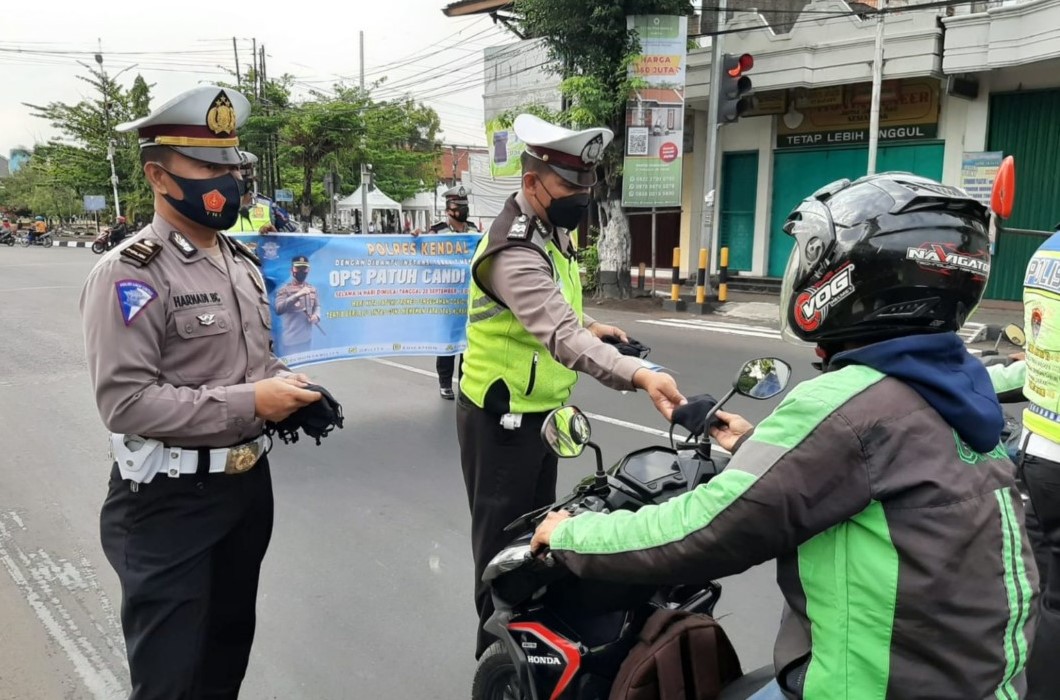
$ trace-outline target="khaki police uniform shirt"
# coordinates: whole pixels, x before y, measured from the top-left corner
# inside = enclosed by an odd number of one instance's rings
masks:
[[[215,448],[235,445],[259,436],[264,422],[256,417],[253,382],[287,373],[287,369],[272,352],[270,344],[271,319],[261,274],[252,261],[231,251],[220,239],[220,259],[212,260],[209,251],[198,249],[187,255],[170,236],[175,227],[156,214],[152,224],[101,259],[87,279],[80,300],[89,373],[104,426],[112,432],[157,439],[170,446]],[[120,251],[138,241],[157,241],[163,248],[146,266],[138,267],[121,256]]]
[[[619,390],[633,390],[633,375],[644,366],[638,358],[622,355],[613,346],[600,342],[587,328],[597,322],[584,312],[581,324],[574,310],[564,298],[547,261],[537,252],[522,246],[503,249],[494,255],[487,272],[489,289],[510,309],[525,329],[541,342],[558,362],[573,370],[587,374],[609,387]],[[546,238],[553,235],[560,250],[566,250],[570,241],[569,233],[562,229],[550,229],[538,218],[539,230]],[[537,217],[524,193],[520,192],[515,199],[521,211],[529,217]]]
[[[278,290],[275,301],[276,313],[282,317],[281,322],[282,327],[281,336],[282,351],[291,346],[311,342],[313,325],[310,318],[320,313],[318,293],[315,287],[307,282],[301,283],[293,279]],[[305,294],[292,301],[291,297],[302,290],[307,290]]]

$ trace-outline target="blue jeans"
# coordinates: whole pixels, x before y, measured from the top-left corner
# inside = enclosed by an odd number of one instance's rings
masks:
[[[774,680],[751,696],[748,700],[786,700],[777,682]]]

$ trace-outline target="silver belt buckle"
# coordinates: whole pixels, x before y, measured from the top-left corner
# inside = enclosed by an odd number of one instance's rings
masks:
[[[230,449],[226,461],[224,473],[230,475],[243,473],[255,466],[261,454],[261,446],[260,441],[256,440]]]

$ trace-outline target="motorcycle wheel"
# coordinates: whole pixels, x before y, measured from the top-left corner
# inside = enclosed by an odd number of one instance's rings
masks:
[[[53,240],[51,235],[46,235],[39,240],[40,245],[44,247],[53,247]]]
[[[29,238],[27,234],[27,236],[20,237],[19,242],[22,247],[29,247],[31,243],[30,239]]]
[[[105,245],[99,242],[94,242],[91,248],[93,253],[98,254],[96,255],[102,254],[105,250]]]
[[[480,659],[474,677],[471,696],[472,700],[523,700],[524,696],[520,687],[517,670],[502,642],[495,642],[484,653]]]

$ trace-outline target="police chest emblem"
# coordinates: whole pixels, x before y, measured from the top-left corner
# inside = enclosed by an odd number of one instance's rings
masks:
[[[197,248],[193,245],[180,233],[174,230],[170,233],[169,238],[172,243],[176,246],[185,257],[189,258],[195,255]]]
[[[216,134],[230,134],[236,129],[236,114],[231,102],[223,90],[221,91],[214,100],[207,114],[206,120],[208,128]]]
[[[207,313],[198,315],[196,318],[201,326],[211,326],[215,324],[216,320],[215,314]]]
[[[531,234],[531,230],[529,226],[528,217],[525,215],[520,215],[512,225],[506,237],[512,240],[528,240]]]

